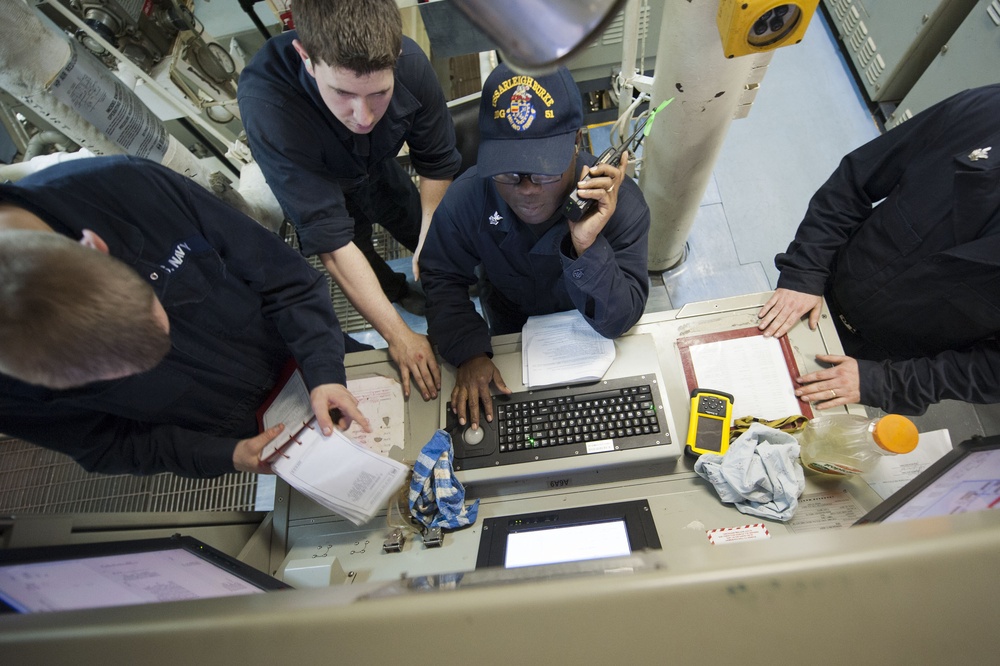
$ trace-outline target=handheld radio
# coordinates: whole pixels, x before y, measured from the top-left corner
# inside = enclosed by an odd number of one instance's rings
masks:
[[[590,199],[581,199],[578,195],[578,191],[575,187],[564,203],[562,212],[571,222],[577,222],[591,211],[596,202]],[[645,120],[624,143],[617,147],[610,147],[601,153],[594,165],[611,163],[616,166],[620,160],[622,155],[636,138],[639,137],[636,147],[641,143],[640,133],[645,125]],[[590,171],[582,180],[586,181],[590,179]]]
[[[647,126],[651,129],[651,123],[657,113],[673,100],[673,97],[663,103],[640,122],[633,133],[619,147],[609,147],[599,155],[594,166],[610,163],[617,166],[623,153],[627,150],[631,150],[631,145],[634,140],[636,149],[641,144],[642,140],[649,132]],[[578,195],[578,191],[575,187],[563,205],[561,213],[572,222],[577,222],[591,211],[596,202],[590,199],[581,199]],[[582,180],[586,181],[590,179],[590,171]]]

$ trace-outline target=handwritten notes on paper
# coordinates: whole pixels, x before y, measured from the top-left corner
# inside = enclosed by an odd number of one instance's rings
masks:
[[[399,382],[393,378],[377,375],[356,379],[348,379],[347,389],[357,398],[359,409],[368,418],[372,433],[366,433],[356,422],[347,431],[347,435],[361,445],[383,455],[388,455],[392,447],[404,448],[404,417],[405,409],[402,388]]]
[[[367,433],[355,422],[347,431],[348,437],[365,447],[386,456],[393,447],[404,448],[404,420],[405,408],[401,385],[394,378],[376,375],[347,381],[347,388],[357,400],[360,411],[368,418],[372,433]],[[313,417],[309,394],[300,371],[295,371],[264,413],[262,420],[265,429],[280,423],[285,423],[285,433],[265,449],[262,459],[267,458],[290,438],[294,432]]]

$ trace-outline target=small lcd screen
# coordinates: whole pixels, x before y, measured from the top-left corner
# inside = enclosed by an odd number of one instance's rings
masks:
[[[631,549],[624,519],[607,522],[514,532],[508,535],[504,568],[513,568],[630,555]]]
[[[1000,507],[1000,448],[972,452],[962,458],[949,469],[918,492],[884,518],[884,523],[917,518],[949,515],[996,508]]]
[[[720,451],[722,447],[723,420],[719,419],[704,417],[698,418],[696,437],[696,446],[703,451]]]
[[[549,565],[607,558],[624,557],[646,549],[657,549],[661,547],[649,505],[645,499],[611,504],[564,508],[546,512],[487,518],[483,520],[476,568],[495,567],[514,568]]]
[[[272,589],[288,588],[285,584],[189,537],[177,539],[125,542],[7,551],[0,551],[0,611],[26,613],[87,609],[260,593]]]

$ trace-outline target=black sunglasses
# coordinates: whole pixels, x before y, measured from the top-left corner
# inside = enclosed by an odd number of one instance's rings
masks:
[[[563,174],[556,175],[536,174],[504,173],[493,175],[492,178],[495,182],[507,185],[518,185],[526,178],[536,185],[548,185],[558,182],[563,178]]]

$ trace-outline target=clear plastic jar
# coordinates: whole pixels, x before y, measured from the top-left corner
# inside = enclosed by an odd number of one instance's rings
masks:
[[[801,461],[806,468],[822,473],[834,475],[854,475],[870,471],[883,456],[910,453],[917,445],[919,434],[915,425],[907,417],[891,414],[877,418],[847,414],[817,416],[809,421],[801,437]]]

